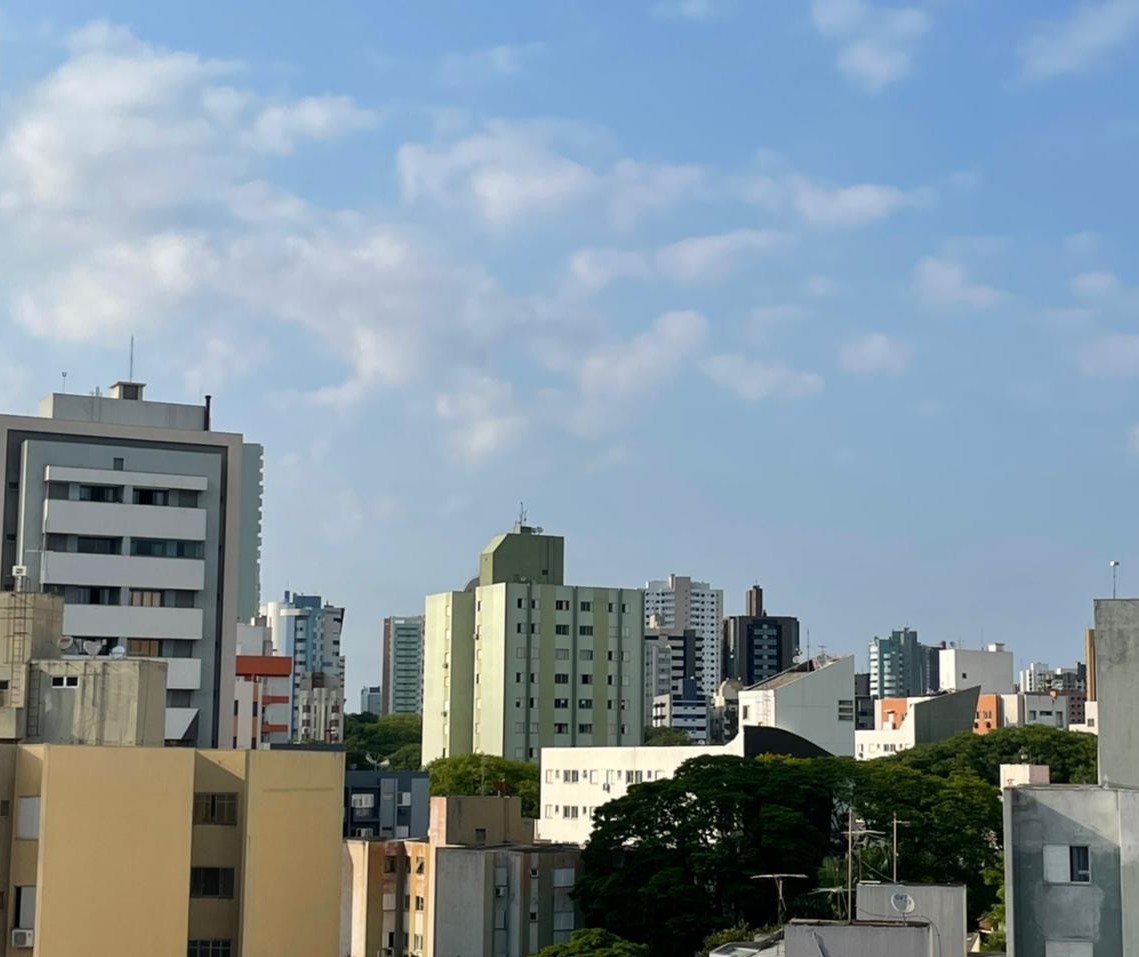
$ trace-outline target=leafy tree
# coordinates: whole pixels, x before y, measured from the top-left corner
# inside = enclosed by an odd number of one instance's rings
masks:
[[[881,760],[945,778],[954,773],[971,772],[990,784],[999,786],[999,768],[1001,764],[1030,763],[1049,765],[1052,783],[1094,783],[1098,780],[1097,759],[1097,741],[1096,736],[1040,725],[996,729],[984,735],[977,735],[967,731],[933,744],[920,745]]]
[[[366,757],[370,755],[377,760],[388,759],[396,768],[393,758],[396,753],[410,745],[419,747],[422,735],[422,723],[419,715],[391,715],[375,718],[368,713],[345,715],[345,729],[344,742],[347,768],[365,770],[372,766]],[[410,755],[406,753],[401,757],[401,764],[407,765]]]
[[[688,733],[681,729],[669,727],[651,727],[644,730],[644,744],[654,746],[668,746],[691,745],[692,741]]]
[[[986,875],[986,881],[991,885],[996,887],[996,903],[982,916],[981,923],[983,937],[982,944],[982,951],[1003,953],[1007,948],[1006,916],[1004,874],[1002,870],[991,870]]]
[[[649,949],[643,945],[627,941],[604,929],[589,928],[574,931],[571,935],[568,943],[551,945],[542,949],[536,957],[648,957]]]
[[[421,747],[420,743],[406,744],[388,756],[389,765],[392,770],[403,771],[419,771],[422,766]]]
[[[517,796],[522,799],[522,814],[533,819],[538,816],[540,784],[539,769],[536,765],[491,755],[468,754],[434,760],[427,767],[430,777],[430,790],[432,795]]]
[[[592,835],[582,854],[582,869],[574,893],[588,922],[650,946],[652,953],[673,957],[690,957],[709,933],[742,922],[760,926],[776,918],[776,893],[771,883],[751,880],[754,874],[776,872],[814,874],[828,850],[831,810],[830,766],[827,762],[777,758],[753,760],[724,756],[703,756],[685,762],[673,778],[634,786],[626,795],[596,810]]]
[[[697,957],[709,957],[711,951],[724,944],[735,942],[752,941],[759,932],[754,928],[742,923],[729,928],[714,932],[704,939]]]

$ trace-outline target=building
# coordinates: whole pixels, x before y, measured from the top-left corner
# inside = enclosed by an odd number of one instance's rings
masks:
[[[100,654],[163,660],[167,666],[166,739],[173,744],[228,747],[236,624],[255,614],[259,578],[262,450],[237,434],[212,431],[209,398],[204,406],[145,401],[142,383],[119,382],[105,395],[52,394],[41,403],[39,417],[0,416],[0,590],[23,590],[51,592],[64,598],[63,634]]]
[[[856,672],[855,677],[855,724],[856,730],[872,730],[875,725],[876,700],[872,696],[870,692],[870,677],[868,672]]]
[[[1069,690],[1087,690],[1085,667],[1081,664],[1071,667],[1052,668],[1048,663],[1034,662],[1019,672],[1019,690],[1026,692],[1047,692],[1053,689],[1064,691]]]
[[[869,673],[870,695],[875,698],[889,698],[910,697],[924,695],[929,689],[928,663],[929,657],[926,647],[920,644],[916,630],[906,628],[892,631],[888,637],[874,637],[869,643]]]
[[[536,762],[543,747],[641,743],[643,732],[643,597],[640,589],[570,586],[563,582],[564,539],[518,524],[513,532],[495,537],[480,556],[480,574],[466,589],[427,596],[425,616],[423,762],[441,757],[477,752]]]
[[[888,957],[928,957],[933,954],[957,954],[950,946],[943,947],[939,930],[927,919],[916,917],[906,922],[890,920],[861,920],[845,922],[794,919],[784,926],[784,957]]]
[[[784,671],[794,663],[800,651],[800,628],[798,618],[768,615],[765,608],[763,589],[755,585],[745,594],[745,615],[728,617],[723,621],[722,638],[723,678],[736,678],[745,686],[753,685]]]
[[[978,686],[983,694],[1009,694],[1015,691],[1013,679],[1013,656],[1002,643],[990,643],[982,649],[967,649],[951,646],[941,651],[939,658],[940,676],[940,690],[945,691],[957,691]]]
[[[689,695],[668,693],[656,696],[653,700],[651,707],[650,728],[670,728],[685,732],[692,744],[705,744],[709,742],[710,730],[710,710],[708,700],[693,688]]]
[[[910,923],[915,919],[926,921],[934,927],[940,946],[929,953],[947,955],[964,955],[967,951],[967,890],[964,884],[924,884],[859,881],[855,897],[857,921]]]
[[[338,939],[342,755],[170,748],[0,744],[0,792],[13,817],[0,830],[0,857],[7,922],[0,953],[63,957],[86,953],[142,957],[159,954],[217,957],[263,954],[299,955],[334,954]]]
[[[344,807],[344,837],[369,839],[422,840],[427,839],[429,804],[429,775],[425,772],[377,770],[350,770],[346,772]]]
[[[631,785],[671,778],[685,761],[700,756],[730,755],[748,757],[771,753],[810,758],[831,754],[828,744],[849,755],[853,748],[853,657],[820,662],[804,662],[784,676],[739,693],[739,733],[726,744],[659,747],[651,746],[544,748],[542,754],[539,835],[542,840],[584,844],[591,834],[594,811],[602,805],[625,795]],[[845,688],[847,697],[839,699]]]
[[[264,626],[239,623],[235,664],[233,727],[233,747],[242,749],[268,747],[293,741],[293,659],[289,656],[275,654],[269,629]]]
[[[739,693],[743,685],[736,679],[725,679],[721,684],[709,707],[709,744],[723,744],[735,737],[739,727]]]
[[[1099,785],[1021,785],[1004,790],[1004,819],[1006,919],[1011,954],[1062,954],[1071,957],[1098,957],[1101,953],[1122,957],[1139,956],[1139,940],[1133,903],[1139,899],[1139,872],[1135,867],[1133,850],[1139,842],[1139,766],[1133,742],[1139,727],[1139,704],[1133,691],[1139,679],[1139,600],[1096,600],[1095,605],[1094,651],[1096,704],[1098,721]]]
[[[918,744],[934,743],[956,734],[973,728],[978,709],[979,691],[974,688],[955,692],[943,692],[937,695],[905,698],[887,698],[879,700],[874,730],[856,730],[855,735],[855,757],[859,760],[874,759],[908,749]]]
[[[423,714],[423,666],[424,616],[386,617],[383,623],[383,680],[384,708],[378,714]]]
[[[654,728],[671,727],[686,731],[693,743],[707,743],[709,734],[709,698],[704,695],[705,679],[704,638],[694,629],[664,628],[655,615],[651,615],[645,642],[645,712],[649,717],[649,725]]]
[[[345,609],[325,603],[321,596],[285,593],[283,602],[267,602],[257,623],[268,628],[275,654],[292,658],[292,729],[293,741],[335,743],[343,740],[344,679],[345,667],[340,645]]]
[[[834,659],[809,659],[768,680],[739,692],[740,720],[742,725],[779,728],[809,741],[831,755],[853,757],[855,744],[854,657],[846,656]]]
[[[700,682],[700,693],[709,699],[714,696],[722,677],[721,646],[721,631],[723,619],[723,590],[712,588],[708,582],[695,581],[686,576],[670,575],[667,580],[653,580],[646,583],[644,594],[645,628],[670,633],[681,633],[691,629],[698,638]]]
[[[432,797],[428,835],[424,841],[346,841],[343,878],[341,952],[349,957],[403,957],[414,954],[441,957],[470,957],[479,954],[525,957],[552,943],[565,943],[578,921],[570,893],[578,871],[579,850],[575,847],[533,843],[533,821],[522,817],[520,799],[484,797]]]
[[[360,713],[365,713],[379,716],[385,713],[384,697],[381,686],[366,686],[361,690],[360,709]]]

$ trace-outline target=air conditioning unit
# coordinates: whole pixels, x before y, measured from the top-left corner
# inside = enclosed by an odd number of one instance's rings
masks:
[[[539,876],[539,867],[530,867],[530,876],[535,878]]]
[[[502,898],[506,896],[507,891],[507,887],[495,887],[495,898]]]
[[[34,945],[34,931],[31,929],[13,929],[11,937],[11,946],[15,948],[31,949]]]

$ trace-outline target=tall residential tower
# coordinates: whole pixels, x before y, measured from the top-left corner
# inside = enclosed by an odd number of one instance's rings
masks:
[[[421,714],[423,707],[423,658],[424,624],[423,616],[385,618],[383,624],[383,707],[382,714]]]
[[[715,696],[722,674],[720,633],[723,619],[723,591],[712,588],[708,582],[695,581],[686,576],[670,575],[668,579],[648,581],[645,587],[645,628],[650,627],[650,617],[656,617],[656,627],[672,632],[694,631],[700,640],[701,654],[703,661],[700,692],[708,698]]]

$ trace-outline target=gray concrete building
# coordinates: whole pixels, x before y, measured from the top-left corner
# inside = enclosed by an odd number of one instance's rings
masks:
[[[424,617],[419,616],[386,617],[383,622],[383,659],[382,710],[377,714],[421,714],[423,709],[423,685]]]
[[[238,434],[212,431],[210,400],[203,406],[147,401],[141,383],[119,382],[105,395],[52,394],[41,403],[38,416],[0,416],[0,589],[50,592],[64,598],[63,631],[77,654],[160,660],[166,662],[165,740],[177,744],[215,748],[231,741],[236,626],[256,614],[259,573],[262,450]]]

